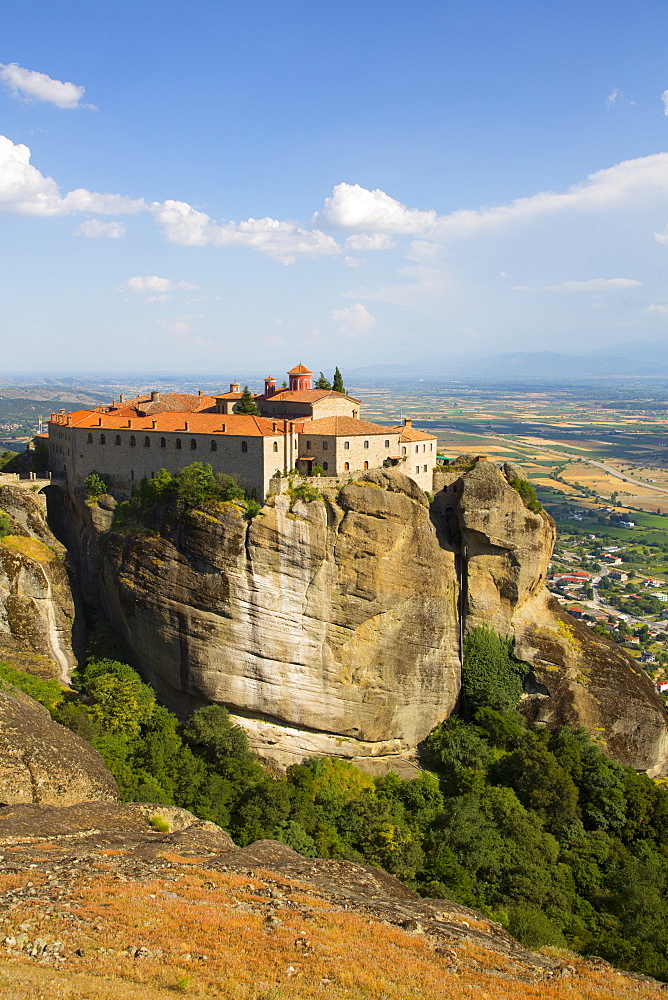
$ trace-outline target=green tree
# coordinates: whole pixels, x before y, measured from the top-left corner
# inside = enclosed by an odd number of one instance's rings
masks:
[[[346,389],[343,382],[342,376],[338,367],[336,366],[332,386],[333,390],[344,394],[346,393]]]
[[[255,401],[255,399],[247,384],[243,390],[241,399],[235,407],[236,412],[251,415],[258,416],[260,415],[260,411]]]
[[[318,389],[331,390],[332,386],[331,382],[325,377],[321,370],[319,377],[315,383],[315,388]]]
[[[99,474],[94,470],[84,479],[84,489],[86,497],[91,501],[96,500],[103,495],[107,493],[109,485],[108,481],[108,477]]]
[[[503,712],[512,709],[522,696],[524,679],[528,671],[528,667],[512,655],[514,640],[500,635],[484,625],[472,629],[466,636],[464,647],[464,664],[462,674],[463,690],[462,699],[464,713],[470,718],[478,708],[489,707]]]

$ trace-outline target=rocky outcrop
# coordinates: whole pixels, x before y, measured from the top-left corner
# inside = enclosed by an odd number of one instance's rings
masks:
[[[72,647],[75,624],[75,604],[65,561],[66,551],[53,535],[46,522],[46,511],[39,499],[25,487],[5,485],[0,487],[0,510],[10,516],[11,534],[0,540],[0,658],[7,651],[14,661],[16,655],[40,660],[36,672],[57,677],[64,682],[68,681],[76,661]]]
[[[373,472],[323,501],[292,503],[288,494],[272,497],[259,516],[249,522],[232,502],[189,512],[176,522],[166,518],[140,538],[102,530],[111,524],[112,513],[80,503],[65,513],[70,548],[77,549],[88,600],[111,620],[131,646],[142,669],[164,699],[181,713],[208,700],[224,702],[250,735],[251,744],[267,758],[286,765],[315,752],[399,763],[456,704],[459,684],[454,554],[440,544],[426,498],[411,480],[397,473]]]
[[[461,458],[444,477],[443,489],[437,496],[433,509],[443,531],[454,539],[462,559],[462,623],[464,631],[483,624],[515,639],[515,655],[533,668],[520,709],[530,720],[553,726],[561,724],[583,725],[615,760],[651,774],[664,774],[668,766],[668,716],[651,680],[644,671],[613,642],[597,634],[567,615],[543,585],[556,536],[555,524],[546,512],[534,513],[526,508],[518,492],[508,484],[520,471],[509,466],[504,473],[488,461]]]
[[[54,722],[46,709],[20,691],[0,690],[0,804],[34,803],[64,805],[94,801],[112,802],[118,799],[118,790],[115,782],[99,754],[81,738]]]
[[[178,518],[163,511],[145,533],[111,531],[115,502],[109,497],[92,506],[53,487],[52,511],[71,553],[76,555],[86,602],[113,623],[131,647],[139,667],[171,707],[183,714],[210,700],[226,704],[260,756],[283,766],[313,754],[341,755],[372,770],[390,766],[407,775],[414,773],[415,747],[456,706],[460,680],[460,658],[464,632],[482,623],[516,639],[515,654],[532,667],[521,708],[530,719],[550,724],[584,725],[617,761],[661,775],[668,766],[668,718],[650,680],[617,646],[566,617],[543,586],[557,530],[549,514],[529,510],[512,483],[519,472],[465,455],[440,473],[440,486],[432,506],[413,482],[394,470],[372,472],[315,502],[292,501],[287,493],[270,498],[261,515],[249,521],[233,502],[190,511]]]

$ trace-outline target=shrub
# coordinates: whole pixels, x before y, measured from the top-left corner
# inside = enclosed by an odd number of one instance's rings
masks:
[[[8,535],[12,534],[11,522],[8,514],[4,511],[0,510],[0,540]]]
[[[466,635],[464,646],[464,663],[462,673],[462,702],[464,714],[470,717],[480,708],[487,707],[503,712],[513,708],[523,694],[523,682],[528,672],[528,667],[513,656],[514,639],[499,635],[487,626],[477,626]]]
[[[94,470],[84,479],[84,491],[88,500],[95,501],[108,492],[109,484],[109,477],[99,474]]]
[[[158,832],[170,832],[171,827],[169,822],[160,814],[155,814],[149,817],[149,824]]]
[[[8,663],[0,662],[0,680],[5,688],[14,687],[19,689],[37,701],[53,713],[58,705],[64,699],[63,691],[58,681],[54,679],[47,680],[19,670]]]
[[[535,513],[542,512],[542,507],[538,499],[534,488],[529,482],[518,477],[514,477],[510,482],[511,487],[516,490],[520,496],[526,508]]]

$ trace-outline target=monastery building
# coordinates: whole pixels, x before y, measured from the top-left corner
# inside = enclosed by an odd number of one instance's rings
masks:
[[[266,497],[272,477],[294,469],[307,476],[319,465],[327,477],[339,477],[392,465],[414,480],[422,489],[431,490],[438,438],[413,428],[410,418],[397,427],[377,424],[360,419],[360,401],[345,393],[311,387],[313,373],[301,364],[288,373],[289,387],[277,389],[274,377],[266,378],[264,393],[254,397],[261,416],[253,416],[237,412],[243,395],[239,383],[232,383],[228,392],[215,395],[150,392],[125,401],[123,395],[106,406],[52,414],[48,426],[49,468],[54,475],[64,476],[73,488],[81,486],[91,471],[109,475],[114,492],[128,492],[145,476],[150,479],[163,467],[173,474],[195,461],[209,462],[215,471],[233,475],[244,487],[256,490],[259,499]]]

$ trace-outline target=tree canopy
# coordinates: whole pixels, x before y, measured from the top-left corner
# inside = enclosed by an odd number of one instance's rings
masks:
[[[235,408],[236,412],[249,415],[260,416],[260,411],[254,397],[250,390],[248,385],[246,385],[243,390],[241,400],[236,404]]]

